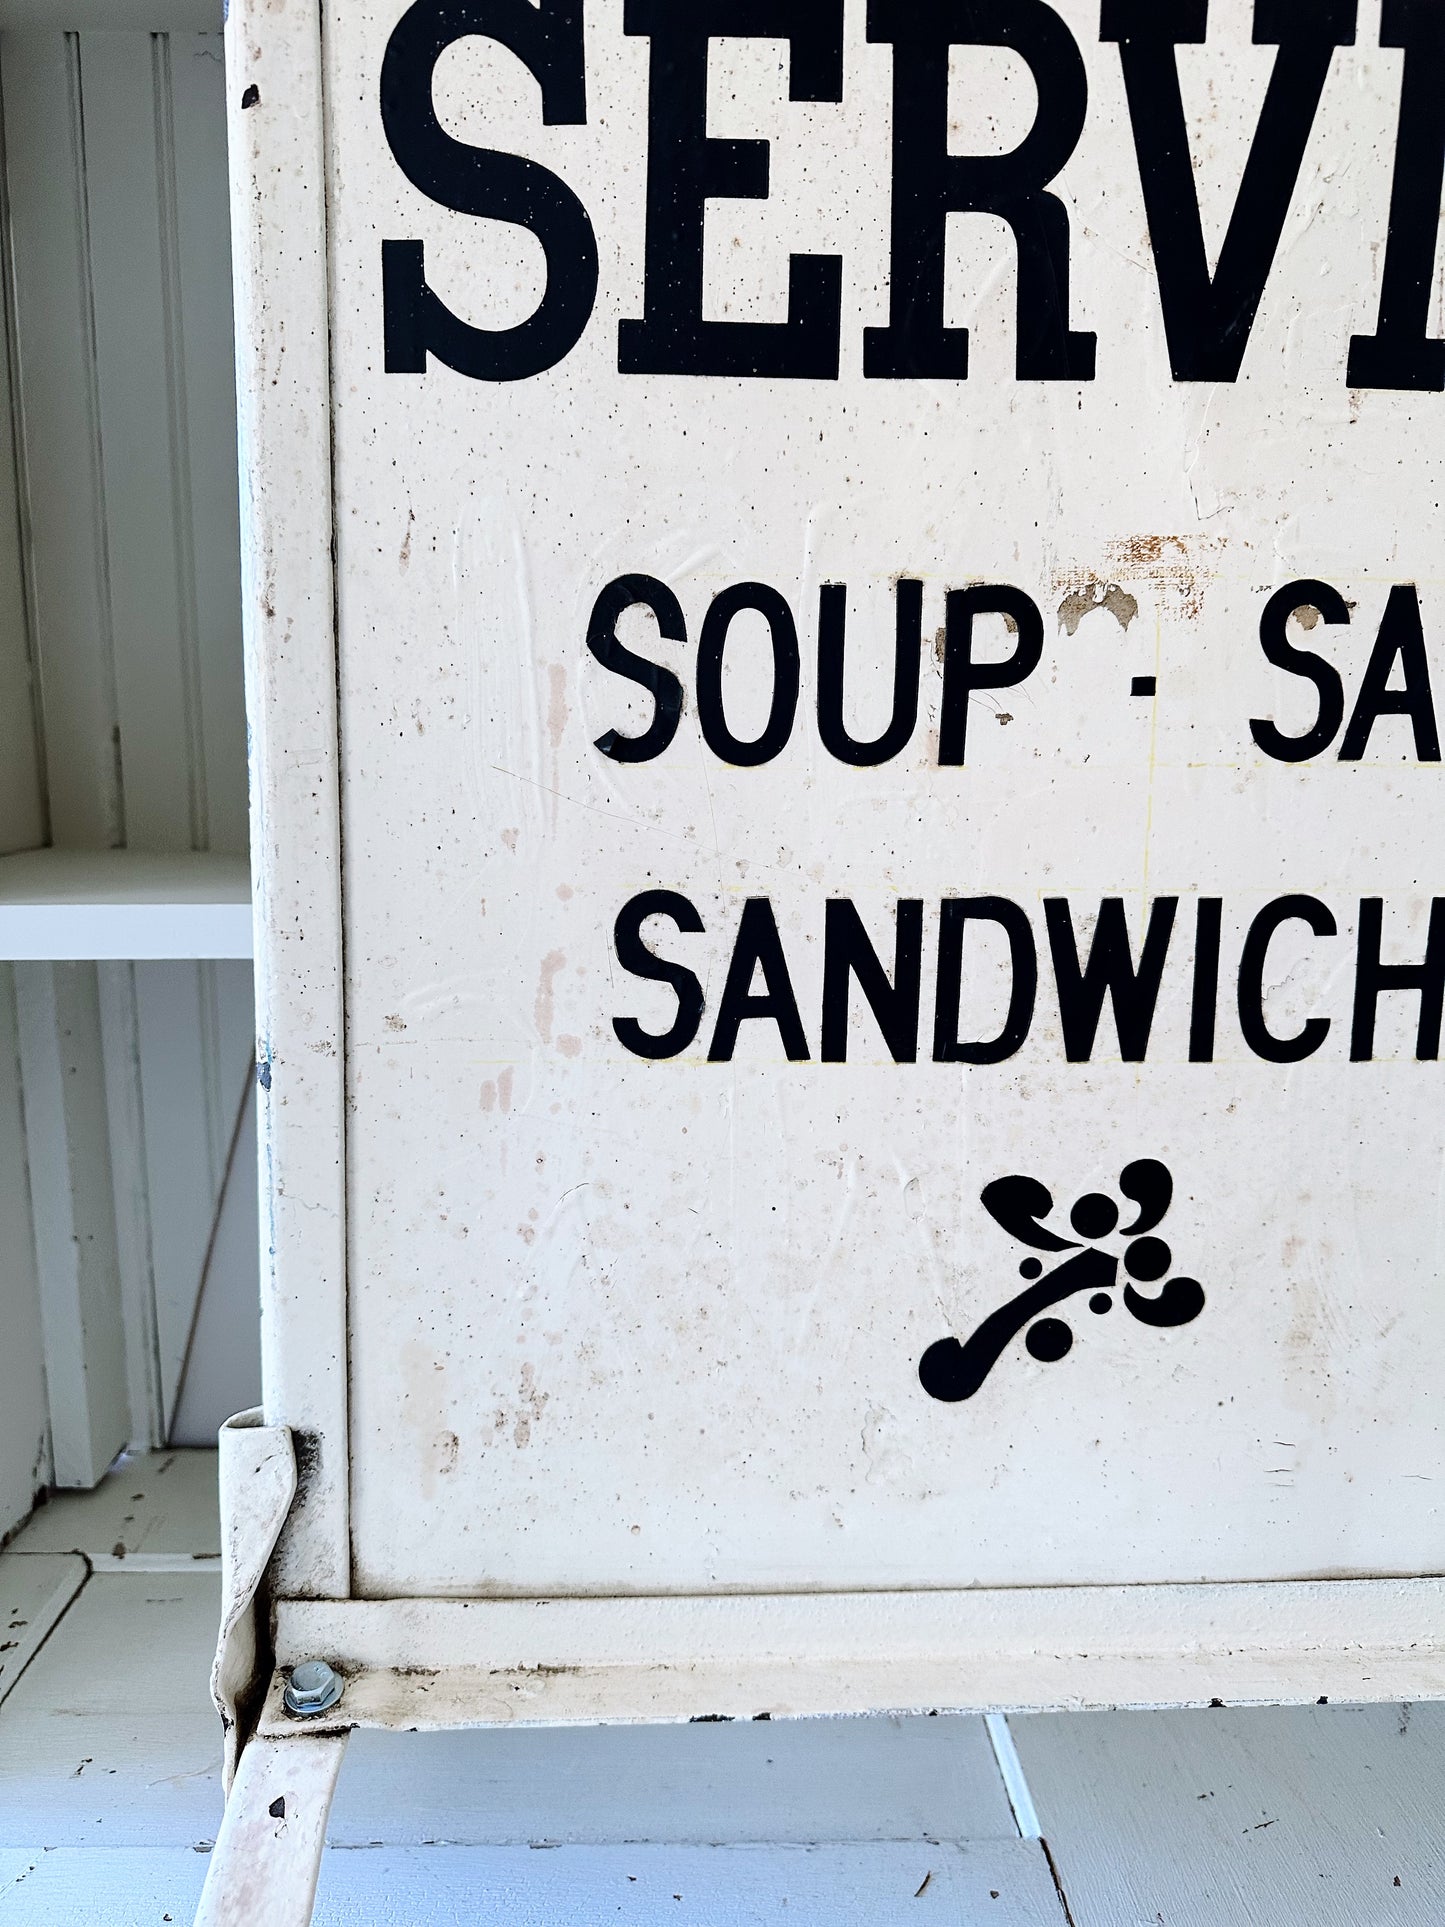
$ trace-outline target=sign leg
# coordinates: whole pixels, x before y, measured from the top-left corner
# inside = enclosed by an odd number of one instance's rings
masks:
[[[255,1738],[243,1749],[196,1916],[196,1927],[307,1927],[312,1915],[329,1814],[349,1734],[298,1734],[292,1738]]]

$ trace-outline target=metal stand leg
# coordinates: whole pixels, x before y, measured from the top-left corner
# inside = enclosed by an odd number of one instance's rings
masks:
[[[254,1737],[242,1751],[196,1917],[196,1927],[308,1927],[312,1915],[329,1814],[349,1734],[298,1734],[283,1739]]]

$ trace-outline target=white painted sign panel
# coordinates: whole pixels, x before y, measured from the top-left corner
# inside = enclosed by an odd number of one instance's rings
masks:
[[[1439,532],[1445,375],[1436,251],[1445,132],[1445,33],[1433,4],[1247,0],[696,0],[328,0],[324,47],[344,1001],[351,1589],[365,1598],[889,1591],[1426,1575],[1442,1565],[1441,1019],[1445,929],[1437,696],[1445,627]]]

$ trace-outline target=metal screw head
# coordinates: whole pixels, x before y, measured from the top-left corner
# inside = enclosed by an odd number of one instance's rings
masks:
[[[327,1662],[312,1660],[297,1665],[292,1672],[283,1694],[283,1703],[288,1713],[297,1718],[315,1718],[328,1711],[338,1703],[344,1691],[344,1680]]]

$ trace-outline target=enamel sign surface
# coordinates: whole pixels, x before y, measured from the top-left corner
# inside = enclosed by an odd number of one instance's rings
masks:
[[[1445,948],[1438,712],[1445,642],[1440,530],[1445,373],[1435,261],[1445,129],[1445,40],[1435,4],[1257,0],[694,0],[330,0],[324,17],[345,977],[351,1556],[356,1593],[378,1597],[855,1591],[1430,1574],[1442,1566],[1441,1019]]]

